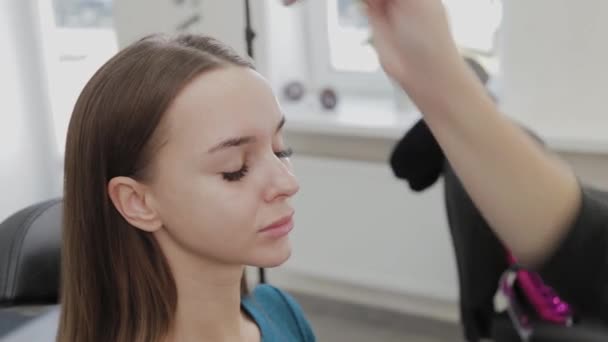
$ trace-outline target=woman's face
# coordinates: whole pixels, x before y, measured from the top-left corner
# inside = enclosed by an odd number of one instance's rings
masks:
[[[283,115],[269,86],[256,72],[246,68],[230,67],[206,73],[198,77],[182,90],[164,117],[161,132],[166,142],[160,149],[153,162],[154,176],[149,185],[154,204],[163,224],[161,245],[169,245],[184,251],[225,264],[242,264],[263,267],[277,266],[287,260],[291,251],[287,235],[293,226],[293,210],[288,201],[300,189],[288,159],[289,151],[282,138]]]

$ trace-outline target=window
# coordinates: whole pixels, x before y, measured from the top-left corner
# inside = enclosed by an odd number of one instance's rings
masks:
[[[498,57],[496,49],[496,45],[502,17],[502,4],[501,0],[470,0],[466,1],[458,0],[443,0],[447,10],[454,38],[456,42],[460,47],[463,54],[472,57],[482,64],[487,71],[491,74],[496,74],[498,71]]]
[[[329,48],[330,62],[332,68],[339,71],[370,72],[378,71],[380,67],[377,56],[372,46],[368,43],[370,35],[367,18],[362,14],[359,8],[359,2],[351,0],[327,0]]]
[[[92,28],[112,28],[112,4],[111,0],[53,0],[53,10],[56,27],[75,29]]]
[[[314,73],[316,82],[332,84],[341,87],[354,87],[367,91],[373,91],[372,87],[386,88],[386,80],[382,80],[380,67],[376,53],[369,43],[370,32],[367,20],[360,7],[360,0],[320,0],[309,2],[308,20]],[[502,5],[500,0],[443,0],[447,10],[455,40],[462,50],[463,54],[474,58],[484,66],[491,74],[497,72],[498,66],[495,50],[495,43],[502,16]]]
[[[63,152],[68,123],[75,103],[83,87],[98,68],[117,52],[118,48],[112,20],[112,0],[39,0],[38,5],[44,63],[51,111],[52,112],[56,138],[61,156]]]
[[[316,0],[307,2],[307,30],[309,38],[310,63],[312,70],[311,81],[314,88],[332,87],[342,90],[349,91],[382,94],[389,93],[392,88],[391,83],[381,70],[375,50],[369,43],[370,33],[366,17],[361,10],[359,0]]]

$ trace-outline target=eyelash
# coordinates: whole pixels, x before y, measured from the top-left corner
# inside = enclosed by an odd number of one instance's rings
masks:
[[[281,151],[275,152],[275,154],[278,158],[283,159],[291,157],[293,155],[293,151],[291,148],[287,148],[287,149]]]
[[[240,180],[246,175],[249,170],[248,164],[244,164],[241,169],[234,172],[226,172],[222,173],[222,176],[225,181],[231,182],[235,182]],[[290,148],[281,151],[275,152],[275,156],[281,159],[285,159],[291,157],[293,154],[293,150]]]

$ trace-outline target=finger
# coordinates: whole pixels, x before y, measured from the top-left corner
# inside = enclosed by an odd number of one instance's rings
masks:
[[[394,34],[390,19],[384,8],[374,7],[368,7],[368,18],[372,34],[371,43],[378,52],[384,51],[385,52],[394,50],[397,44],[394,41]]]
[[[372,31],[376,31],[374,33],[381,34],[390,33],[390,24],[389,19],[385,10],[384,4],[385,2],[381,0],[366,0],[366,10],[368,18]]]
[[[387,1],[385,0],[365,0],[361,1],[363,2],[368,11],[373,11],[376,13],[383,13],[386,6]]]

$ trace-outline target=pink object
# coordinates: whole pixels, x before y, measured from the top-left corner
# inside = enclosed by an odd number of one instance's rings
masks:
[[[565,302],[555,293],[553,289],[546,285],[537,273],[522,269],[516,271],[517,278],[515,283],[521,290],[531,306],[532,306],[541,320],[560,325],[572,325],[572,311],[569,304]],[[516,264],[516,260],[509,252],[508,259],[511,264]]]
[[[572,320],[570,306],[561,300],[557,294],[549,287],[544,284],[538,275],[532,272],[524,270],[518,270],[516,283],[522,291],[531,305],[542,320],[559,325],[570,325]]]

